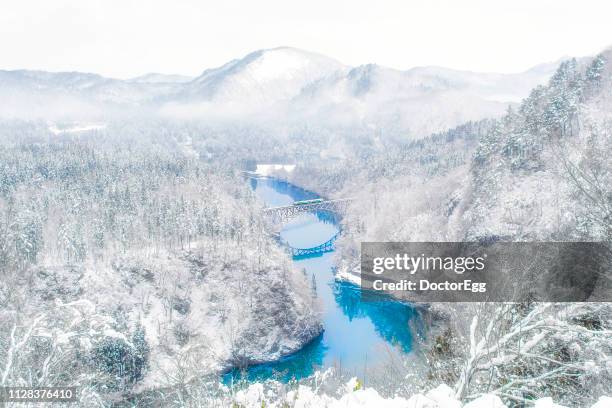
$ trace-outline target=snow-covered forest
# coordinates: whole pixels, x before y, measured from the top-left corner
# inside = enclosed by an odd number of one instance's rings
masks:
[[[325,197],[351,197],[335,252],[336,279],[359,280],[359,244],[364,241],[585,241],[612,243],[612,51],[513,74],[481,74],[430,67],[399,71],[373,65],[350,67],[320,55],[289,48],[257,51],[193,78],[149,76],[123,81],[90,74],[0,70],[0,97],[8,101],[0,110],[0,386],[78,385],[80,406],[389,407],[608,407],[612,393],[612,308],[609,303],[544,303],[526,296],[513,303],[431,304],[418,310],[427,327],[415,333],[415,347],[387,371],[372,378],[348,378],[331,368],[294,382],[253,381],[227,385],[219,377],[228,370],[280,359],[298,350],[322,333],[321,306],[314,284],[279,243],[244,172],[255,170],[258,163],[292,163],[294,172],[280,171],[274,175]],[[610,277],[602,276],[595,291],[610,294]],[[271,67],[292,73],[274,78]]]
[[[94,135],[59,138],[24,124],[5,124],[1,153],[1,292],[0,347],[1,384],[16,386],[77,383],[84,389],[82,404],[116,393],[129,392],[138,388],[176,386],[229,367],[273,359],[296,350],[320,332],[316,303],[307,280],[266,232],[259,205],[238,171],[219,162],[214,166],[192,158],[167,140],[162,144],[144,136],[137,139]],[[11,142],[28,134],[32,137],[21,143]]]

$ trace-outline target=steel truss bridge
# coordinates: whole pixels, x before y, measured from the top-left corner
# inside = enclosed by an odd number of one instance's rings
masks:
[[[339,236],[342,231],[338,231],[334,236],[324,243],[315,247],[309,248],[295,248],[287,245],[291,251],[294,258],[309,257],[307,256],[317,255],[333,251],[334,249],[334,242]]]
[[[315,213],[321,211],[329,212],[334,214],[343,215],[347,206],[351,199],[347,198],[345,199],[327,200],[303,204],[295,204],[286,206],[272,207],[264,209],[264,213],[272,217],[275,222],[286,222],[293,218],[305,213]],[[299,258],[318,255],[329,252],[334,251],[334,243],[341,233],[341,229],[332,237],[327,241],[315,247],[307,248],[298,248],[292,247],[285,242],[283,242],[290,250],[294,258]]]
[[[318,211],[325,211],[341,215],[345,213],[347,205],[352,200],[346,197],[345,199],[327,200],[312,203],[291,205],[275,207],[271,207],[264,209],[264,213],[272,217],[274,221],[285,222],[303,213],[315,213]]]

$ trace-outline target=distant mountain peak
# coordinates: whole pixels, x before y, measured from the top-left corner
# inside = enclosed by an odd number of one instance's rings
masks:
[[[199,99],[215,101],[238,101],[242,103],[271,103],[284,100],[288,100],[296,96],[309,84],[340,71],[349,69],[339,62],[326,56],[292,47],[283,46],[274,48],[258,50],[250,53],[240,59],[233,60],[219,67],[207,70],[194,80],[189,88],[185,90],[185,95],[190,99]]]

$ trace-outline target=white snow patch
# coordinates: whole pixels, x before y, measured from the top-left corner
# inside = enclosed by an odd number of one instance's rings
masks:
[[[546,398],[541,398],[535,401],[534,403],[534,407],[537,408],[565,408],[567,407],[554,403],[552,398],[550,397],[544,397]]]
[[[464,408],[504,408],[506,407],[498,396],[489,394],[486,394],[464,405]]]
[[[606,396],[601,396],[598,400],[591,408],[607,408],[612,407],[612,397]]]
[[[256,174],[263,176],[268,176],[272,175],[275,171],[284,171],[290,173],[294,171],[297,165],[291,164],[257,164]]]
[[[335,279],[339,281],[344,281],[352,283],[356,285],[361,285],[361,280],[359,267],[353,268],[351,269],[347,262],[342,261],[335,273]]]
[[[441,384],[436,388],[429,391],[425,396],[437,404],[436,406],[448,408],[461,408],[461,403],[455,399],[455,393],[450,387],[445,384]]]

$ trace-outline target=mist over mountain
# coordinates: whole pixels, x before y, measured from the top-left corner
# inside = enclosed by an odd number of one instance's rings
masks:
[[[147,74],[143,75],[130,79],[130,82],[139,83],[148,83],[152,84],[161,83],[185,83],[190,81],[195,78],[189,76],[183,75],[170,74],[152,73]]]
[[[115,117],[144,112],[165,117],[210,120],[241,120],[265,123],[317,122],[330,127],[379,129],[420,137],[469,121],[502,115],[509,104],[513,104],[527,96],[530,89],[547,81],[557,64],[542,64],[522,73],[511,74],[479,73],[436,67],[419,67],[401,71],[372,64],[350,67],[326,56],[290,47],[280,47],[254,52],[216,68],[208,69],[195,79],[178,75],[148,74],[127,80],[108,78],[95,74],[74,72],[0,71],[0,96],[5,102],[0,109],[0,117],[9,118],[59,120],[109,120]]]

